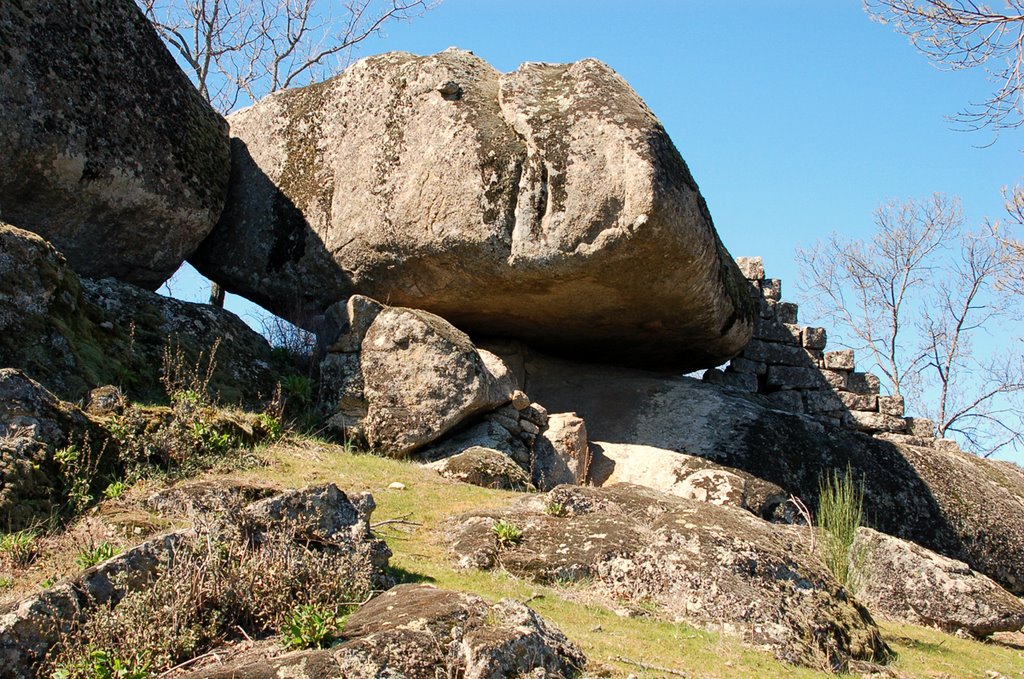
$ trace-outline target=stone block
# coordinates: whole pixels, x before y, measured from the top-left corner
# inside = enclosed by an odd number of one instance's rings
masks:
[[[736,257],[735,260],[743,276],[750,281],[760,281],[764,279],[765,275],[762,257]]]
[[[760,318],[772,319],[777,317],[777,311],[778,303],[774,301],[765,299],[764,297],[759,294],[759,298],[756,302]]]
[[[880,390],[880,381],[875,375],[868,373],[848,372],[847,388],[849,391],[862,394],[879,394]]]
[[[803,398],[800,391],[790,390],[781,390],[764,395],[765,402],[772,408],[789,412],[804,413],[804,405]]]
[[[899,418],[879,413],[875,413],[855,411],[851,411],[850,414],[857,429],[871,433],[880,432],[903,433],[906,429],[906,422],[903,418]]]
[[[805,412],[810,413],[825,413],[840,412],[844,411],[846,407],[838,395],[830,389],[804,391],[803,395],[805,406]]]
[[[932,420],[925,418],[918,418],[906,418],[908,434],[918,437],[927,438],[934,438],[936,433],[935,425]]]
[[[782,293],[782,283],[781,279],[773,279],[765,278],[761,284],[761,292],[765,299],[777,302],[781,301]]]
[[[756,375],[750,373],[728,372],[724,372],[718,369],[710,369],[704,372],[703,381],[720,386],[731,388],[750,393],[756,393],[758,389],[758,383]]]
[[[726,368],[727,372],[742,373],[761,375],[765,374],[768,366],[764,363],[754,361],[741,357],[735,357]]]
[[[778,318],[757,318],[754,325],[753,338],[761,340],[794,345],[799,346],[801,343],[801,338],[799,332],[795,333],[790,329],[798,326],[788,326],[778,321]]]
[[[824,379],[832,389],[840,391],[849,389],[848,388],[850,373],[843,371],[836,371],[825,369],[821,371],[821,372]]]
[[[803,367],[817,367],[817,360],[800,346],[771,342],[767,342],[755,339],[750,341],[742,354],[746,359],[771,365],[783,365]]]
[[[853,371],[855,367],[855,362],[854,351],[849,349],[825,352],[824,357],[826,369],[838,370]]]
[[[874,394],[862,394],[850,392],[841,392],[837,395],[841,400],[847,409],[852,410],[870,412],[878,412],[878,396]]]
[[[827,334],[825,328],[815,327],[803,327],[801,341],[804,347],[810,349],[822,350],[826,347],[827,341]]]
[[[784,323],[794,324],[798,323],[798,305],[790,302],[779,302],[776,309],[776,314],[779,320]]]
[[[809,367],[799,367],[776,365],[770,365],[766,374],[767,385],[784,389],[810,389],[821,388],[825,386],[824,378],[818,369]]]
[[[898,394],[893,396],[880,396],[878,399],[878,409],[881,413],[892,416],[903,418],[905,411],[905,405],[904,398]]]
[[[943,439],[935,439],[932,446],[937,450],[944,452],[953,453],[961,452],[961,449],[957,443],[957,442],[951,439],[941,438]]]

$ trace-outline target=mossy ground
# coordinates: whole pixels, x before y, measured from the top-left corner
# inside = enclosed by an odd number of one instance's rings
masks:
[[[490,490],[446,480],[413,463],[346,451],[342,446],[307,437],[288,436],[260,452],[268,465],[230,472],[212,470],[203,478],[222,478],[287,488],[331,481],[349,492],[371,491],[377,503],[373,523],[401,519],[376,528],[394,552],[391,564],[400,580],[429,582],[440,587],[473,592],[491,601],[507,597],[524,601],[565,632],[587,654],[596,669],[606,668],[608,676],[670,677],[657,669],[643,669],[638,663],[674,670],[692,677],[823,677],[836,675],[780,663],[769,654],[744,646],[731,636],[657,619],[657,610],[638,607],[624,615],[590,603],[580,585],[560,587],[539,586],[499,572],[461,571],[453,568],[442,541],[445,520],[459,513],[498,506],[518,496],[513,492]],[[987,642],[962,639],[941,632],[910,625],[882,623],[883,637],[898,654],[897,660],[877,676],[926,678],[995,677],[1024,678],[1024,634]],[[67,536],[44,546],[40,559],[11,585],[3,598],[10,601],[14,588],[22,592],[48,578],[74,573],[75,540]],[[141,511],[141,501],[155,486],[151,483],[94,509],[82,520],[129,517],[133,525],[151,527],[116,540],[119,547],[134,535],[168,527],[167,521]],[[403,490],[388,488],[394,481],[405,485]]]

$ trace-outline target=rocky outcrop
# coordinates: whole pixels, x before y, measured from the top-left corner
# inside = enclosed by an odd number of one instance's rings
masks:
[[[591,461],[591,454],[585,421],[574,413],[555,413],[548,416],[546,427],[535,441],[532,468],[533,482],[539,490],[548,491],[561,484],[582,485],[586,482]]]
[[[65,253],[78,273],[91,277],[113,277],[154,290],[167,279],[208,234],[223,207],[229,173],[230,154],[226,123],[199,95],[132,0],[19,0],[0,4],[0,139],[4,139],[4,161],[0,169],[0,219],[41,234]]]
[[[355,293],[436,313],[467,332],[520,338],[547,349],[623,363],[684,370],[715,365],[739,351],[750,337],[754,313],[745,281],[716,234],[708,210],[686,165],[658,121],[622,79],[605,65],[591,59],[569,65],[529,64],[503,75],[471,53],[452,49],[427,58],[396,52],[363,59],[334,79],[309,87],[281,92],[231,116],[233,164],[228,203],[220,223],[190,261],[208,277],[307,328],[330,305]]]
[[[468,514],[456,520],[448,538],[453,557],[461,567],[487,568],[502,567],[511,573],[546,583],[573,581],[611,606],[654,604],[660,616],[737,632],[749,643],[766,648],[786,662],[844,668],[853,660],[884,661],[889,653],[867,611],[851,599],[808,548],[809,538],[797,528],[768,523],[739,508],[695,502],[626,483],[603,489],[560,486],[545,496],[529,496],[497,512]],[[497,520],[507,521],[522,531],[518,539],[502,541],[495,527]]]
[[[0,367],[0,514],[3,518],[3,530],[20,530],[59,511],[63,503],[66,481],[56,454],[60,450],[76,450],[82,464],[95,465],[96,470],[109,469],[116,452],[106,431],[76,407],[62,401],[19,370]]]
[[[492,605],[474,595],[443,590],[426,585],[399,585],[367,603],[347,619],[342,640],[329,650],[303,651],[268,660],[250,661],[211,671],[207,670],[188,676],[215,679],[268,679],[285,676],[300,679],[403,677],[410,679],[434,679],[438,676],[456,676],[468,679],[520,676],[540,676],[554,678],[577,677],[586,664],[586,657],[562,633],[522,603],[507,598]]]
[[[812,509],[817,503],[819,479],[830,470],[850,468],[855,478],[864,480],[866,522],[877,530],[921,544],[946,556],[963,561],[1015,593],[1024,593],[1024,473],[1013,465],[985,460],[952,448],[924,447],[882,440],[857,432],[828,426],[812,418],[765,407],[756,396],[723,389],[697,380],[610,367],[588,366],[523,353],[504,356],[527,393],[554,410],[577,412],[586,422],[593,446],[626,443],[684,453],[751,474],[803,499]]]
[[[150,401],[167,397],[160,379],[165,349],[180,350],[185,368],[194,368],[202,353],[201,370],[205,371],[212,347],[218,345],[209,389],[225,403],[251,402],[270,397],[277,379],[268,342],[232,313],[218,308],[171,299],[113,279],[96,280],[80,279],[54,247],[35,234],[0,223],[0,367],[19,367],[64,399],[79,400],[92,388],[110,384],[119,385],[130,399]]]
[[[56,643],[101,606],[115,606],[127,595],[150,586],[156,578],[164,576],[175,560],[184,561],[190,551],[235,538],[233,531],[244,530],[248,549],[258,548],[260,541],[273,538],[294,542],[300,553],[323,552],[339,558],[335,565],[344,562],[348,568],[347,576],[386,586],[390,584],[383,571],[391,554],[384,542],[373,537],[368,522],[375,503],[369,494],[348,496],[331,483],[283,493],[248,505],[221,524],[208,520],[222,518],[217,510],[208,515],[202,525],[153,538],[24,600],[0,618],[0,676],[19,678],[35,677],[34,667]],[[286,571],[278,577],[290,577]]]
[[[444,477],[482,487],[518,491],[525,491],[531,488],[530,480],[525,471],[508,455],[498,450],[477,446],[472,446],[461,452],[428,465]]]
[[[1024,626],[1024,602],[1006,591],[987,577],[971,570],[965,563],[944,557],[918,545],[862,527],[858,531],[854,548],[863,582],[857,596],[876,615],[920,625],[934,626],[951,633],[963,631],[976,636],[986,636],[996,632],[1021,630]]]

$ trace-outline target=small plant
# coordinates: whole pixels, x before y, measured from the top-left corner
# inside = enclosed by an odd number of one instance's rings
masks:
[[[30,565],[35,559],[38,553],[38,536],[34,530],[23,530],[12,533],[3,534],[0,538],[0,555],[14,567],[24,567]]]
[[[312,380],[305,376],[292,374],[285,377],[281,380],[281,386],[286,396],[290,399],[298,406],[305,407],[311,404],[313,399],[313,384]]]
[[[219,454],[226,452],[231,446],[233,442],[229,433],[218,433],[211,427],[201,420],[197,420],[192,423],[192,433],[195,440],[200,446],[205,448],[212,453]]]
[[[496,537],[498,546],[500,548],[510,547],[521,542],[523,535],[523,531],[513,523],[503,519],[498,521],[492,525],[491,530]]]
[[[70,511],[75,514],[80,513],[93,502],[92,487],[96,478],[102,452],[98,455],[94,455],[87,434],[83,439],[81,447],[74,444],[55,450],[54,459],[58,464],[64,484]]]
[[[168,341],[163,350],[162,359],[161,382],[173,406],[177,408],[192,408],[208,404],[211,400],[209,386],[216,369],[215,357],[221,341],[219,337],[214,341],[208,354],[200,351],[194,363],[189,360],[179,338],[175,338]]]
[[[844,587],[856,594],[860,576],[858,564],[862,562],[854,552],[854,542],[863,517],[863,484],[855,482],[850,467],[842,474],[835,470],[819,481],[818,527],[822,535],[822,552],[826,567]]]
[[[148,679],[151,675],[151,663],[150,654],[146,651],[138,651],[132,656],[122,658],[107,650],[98,649],[91,651],[85,659],[75,663],[57,667],[51,675],[52,679]]]
[[[271,440],[276,440],[281,436],[282,430],[282,426],[280,420],[265,412],[258,415],[256,423],[259,428],[266,433],[267,438]]]
[[[344,617],[322,605],[314,604],[304,604],[296,607],[286,616],[282,629],[285,646],[292,650],[315,648],[324,648],[335,639],[344,620]]]
[[[86,569],[90,567],[113,557],[116,553],[114,547],[106,542],[104,542],[90,549],[88,548],[81,550],[75,559],[75,563],[82,569]]]
[[[3,591],[12,587],[14,583],[13,578],[7,577],[0,577],[0,591]]]
[[[555,501],[551,501],[545,506],[544,511],[548,516],[561,517],[565,515],[565,508],[563,504]]]
[[[122,480],[118,480],[110,483],[102,492],[104,498],[108,500],[113,500],[122,496],[130,487],[126,481]]]

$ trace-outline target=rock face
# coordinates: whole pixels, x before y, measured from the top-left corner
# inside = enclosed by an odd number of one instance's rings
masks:
[[[889,653],[867,611],[848,596],[808,548],[806,535],[793,527],[771,524],[735,507],[709,505],[624,483],[605,489],[560,486],[545,496],[529,496],[496,513],[466,515],[457,520],[450,534],[450,546],[457,563],[464,567],[489,568],[500,566],[514,574],[549,583],[575,579],[610,605],[654,603],[663,617],[737,631],[749,643],[768,648],[783,661],[815,665],[826,659],[830,667],[842,669],[852,660],[885,660]],[[518,543],[499,545],[492,527],[499,518],[511,522],[523,531]]]
[[[156,400],[166,396],[160,381],[163,353],[169,342],[182,350],[185,361],[193,367],[201,351],[208,357],[215,342],[219,342],[211,388],[225,402],[253,401],[270,396],[278,377],[271,365],[271,351],[267,342],[230,311],[171,299],[113,279],[95,280],[80,279],[54,247],[37,235],[0,222],[0,367],[19,367],[64,399],[79,400],[92,388],[109,384],[119,384],[131,399]]]
[[[524,470],[508,455],[498,450],[477,446],[473,446],[457,454],[426,466],[436,469],[444,477],[483,487],[519,491],[526,491],[531,487],[530,480]]]
[[[595,446],[631,444],[688,454],[742,471],[780,487],[787,494],[799,495],[812,509],[817,503],[819,477],[829,470],[850,467],[856,479],[864,479],[866,521],[883,532],[916,542],[948,557],[963,561],[1016,594],[1024,592],[1024,475],[1013,465],[988,461],[953,449],[927,448],[880,440],[862,433],[830,427],[808,417],[766,408],[755,394],[748,396],[691,379],[616,368],[589,366],[522,354],[504,356],[526,393],[556,411],[575,411],[586,421],[591,441]]]
[[[227,209],[215,230],[190,260],[208,277],[307,328],[329,305],[354,293],[439,314],[463,330],[483,335],[517,337],[548,349],[630,364],[686,369],[715,365],[738,352],[751,336],[754,311],[743,277],[715,233],[708,210],[687,167],[653,114],[617,74],[594,59],[569,65],[529,64],[504,75],[467,51],[449,50],[427,58],[396,52],[361,60],[336,78],[314,86],[279,93],[231,116],[233,164]]]
[[[343,634],[345,640],[328,650],[306,651],[190,676],[214,679],[268,679],[285,676],[300,679],[403,677],[410,679],[434,679],[439,676],[456,676],[468,679],[520,676],[539,676],[557,678],[578,676],[587,659],[564,635],[523,604],[508,598],[492,605],[473,595],[437,589],[427,585],[399,585],[364,605],[347,619]]]
[[[1013,596],[987,577],[971,570],[965,563],[944,557],[918,545],[862,527],[858,532],[855,544],[856,553],[863,554],[864,583],[857,596],[876,615],[923,625],[935,626],[952,633],[963,630],[977,636],[986,636],[996,632],[1021,630],[1024,626],[1024,602]]]
[[[0,4],[0,139],[4,140],[5,161],[0,169],[0,219],[41,234],[66,254],[77,272],[88,277],[112,276],[153,290],[168,278],[209,232],[223,207],[229,173],[230,154],[226,123],[199,95],[132,0],[16,0]]]
[[[5,368],[0,370],[0,516],[4,517],[3,530],[19,530],[42,518],[53,515],[60,509],[65,483],[54,455],[56,451],[71,445],[84,449],[88,444],[90,458],[100,470],[110,465],[113,449],[108,447],[109,437],[105,431],[76,407],[62,401],[19,370]]]

